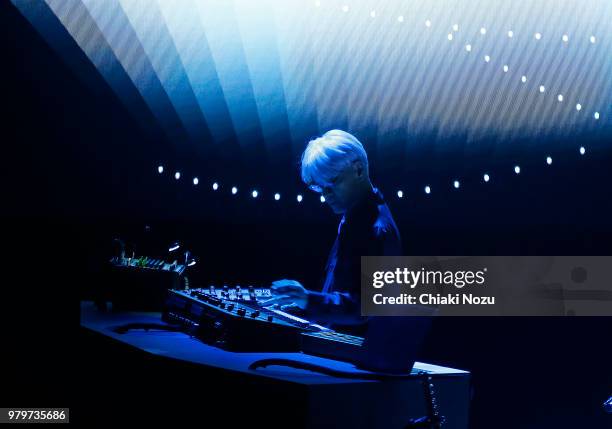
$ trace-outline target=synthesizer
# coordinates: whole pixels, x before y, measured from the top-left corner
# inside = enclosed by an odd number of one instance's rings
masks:
[[[300,333],[305,332],[316,332],[328,329],[281,310],[261,306],[260,301],[272,296],[271,289],[235,286],[231,288],[227,286],[221,287],[211,286],[207,288],[195,288],[183,290],[169,290],[162,317],[165,322],[180,325],[190,334],[205,342],[227,350],[244,352],[267,351],[280,351],[295,352],[300,350]]]

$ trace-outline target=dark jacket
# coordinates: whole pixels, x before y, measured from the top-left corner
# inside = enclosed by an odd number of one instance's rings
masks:
[[[361,256],[396,256],[402,254],[401,238],[397,227],[380,191],[375,188],[367,197],[343,216],[338,227],[338,235],[330,253],[326,267],[326,274],[322,291],[309,293],[307,310],[310,318],[339,330],[351,333],[361,334],[367,318],[360,316],[360,306]]]

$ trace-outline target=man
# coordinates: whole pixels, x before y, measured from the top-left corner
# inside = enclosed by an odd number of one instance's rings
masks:
[[[358,139],[345,131],[331,130],[320,137],[310,141],[302,155],[301,166],[301,177],[311,190],[322,194],[326,202],[336,214],[343,214],[338,229],[338,234],[328,259],[324,284],[321,292],[307,289],[295,280],[279,280],[272,284],[273,297],[263,305],[296,306],[304,310],[307,318],[348,333],[360,334],[364,332],[366,319],[360,315],[360,256],[384,256],[401,255],[401,242],[399,232],[383,196],[372,184],[369,177],[367,154]]]

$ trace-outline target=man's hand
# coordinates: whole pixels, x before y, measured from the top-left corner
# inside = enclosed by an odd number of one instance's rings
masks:
[[[308,290],[302,286],[299,282],[294,280],[282,279],[272,283],[271,288],[273,297],[260,303],[260,305],[268,307],[268,306],[277,305],[282,309],[288,306],[296,306],[302,309],[306,308],[308,300]]]

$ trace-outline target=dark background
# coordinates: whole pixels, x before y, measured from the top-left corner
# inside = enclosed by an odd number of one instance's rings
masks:
[[[93,391],[89,375],[97,370],[83,360],[85,343],[79,331],[78,300],[89,297],[100,281],[100,271],[111,250],[111,238],[119,236],[136,245],[139,254],[153,253],[178,239],[200,259],[192,276],[194,283],[266,283],[279,278],[295,278],[316,289],[327,253],[334,239],[338,219],[299,183],[297,160],[293,159],[284,168],[293,175],[277,186],[275,174],[252,173],[258,167],[244,157],[234,164],[215,158],[188,163],[193,170],[206,171],[206,178],[221,171],[243,190],[249,185],[280,189],[284,196],[304,192],[304,203],[233,197],[227,193],[214,193],[206,181],[194,188],[188,179],[176,181],[155,171],[161,158],[169,172],[187,163],[155,129],[142,131],[92,67],[91,74],[98,87],[95,91],[75,76],[13,7],[2,1],[0,24],[4,57],[0,80],[3,108],[2,219],[4,257],[3,368],[2,406],[70,406],[75,415],[83,417],[97,408],[84,393]],[[494,255],[610,255],[612,244],[610,185],[612,150],[599,149],[581,157],[574,153],[558,153],[551,168],[529,153],[515,155],[524,172],[517,177],[501,158],[488,166],[494,180],[482,184],[479,159],[462,168],[462,190],[456,191],[449,186],[448,160],[425,156],[402,176],[398,166],[382,171],[379,165],[372,165],[372,177],[387,196],[405,243],[405,253],[439,255],[489,254]],[[541,318],[438,318],[420,360],[470,370],[473,374],[472,428],[609,427],[611,420],[600,405],[612,392],[611,318]],[[611,141],[609,132],[580,136],[574,143],[600,148]],[[398,200],[390,183],[406,183],[404,200]],[[420,185],[425,177],[435,179],[430,184],[436,192],[426,197]],[[545,142],[547,146],[568,147],[567,142]],[[177,380],[177,386],[187,388],[188,382]]]

